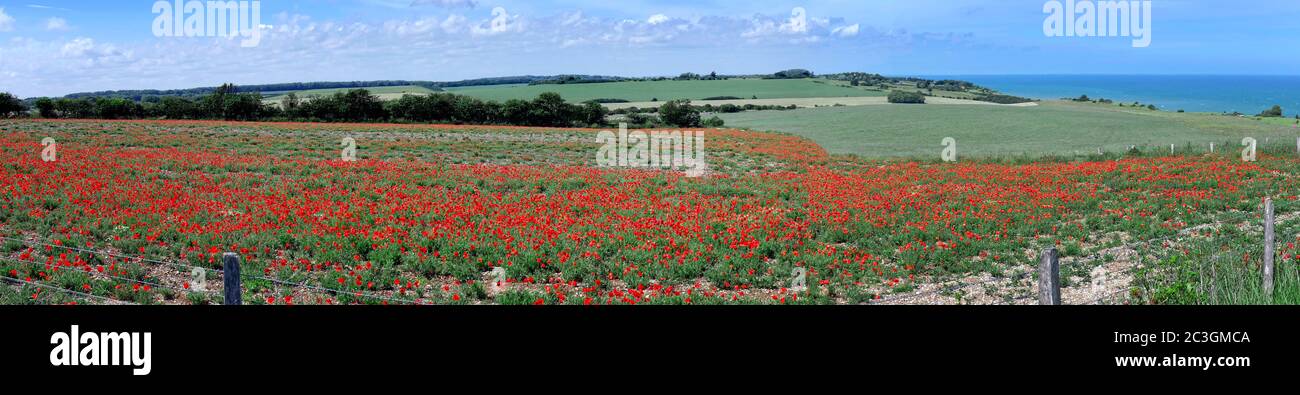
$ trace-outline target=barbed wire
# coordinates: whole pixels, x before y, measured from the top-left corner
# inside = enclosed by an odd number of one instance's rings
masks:
[[[96,276],[100,276],[109,278],[148,286],[152,288],[159,288],[168,289],[176,292],[185,293],[200,293],[212,295],[218,294],[214,291],[203,291],[187,289],[180,289],[160,283],[145,280],[141,280],[104,273],[96,272],[92,273],[88,272],[92,277]],[[6,261],[14,263],[22,264],[46,266],[51,266],[48,263],[36,261],[26,261],[19,259],[4,257],[0,257],[0,261]],[[59,266],[55,265],[52,267],[63,269],[75,269],[75,267],[69,266]]]
[[[32,241],[10,237],[0,237],[0,239],[14,241],[26,244],[33,244],[43,246],[93,254],[100,254],[112,257],[124,259],[132,259],[143,262],[147,262],[162,265],[177,266],[189,269],[197,268],[218,273],[223,273],[221,269],[208,268],[196,265],[170,261],[162,261],[140,256],[119,254],[104,250],[94,250],[78,247],[52,243],[44,239],[36,238],[36,240]]]
[[[20,283],[45,289],[49,289],[79,296],[84,298],[101,300],[113,304],[117,304],[136,305],[136,303],[109,298],[81,292],[47,284],[36,282],[0,275],[0,280],[3,280]]]
[[[277,277],[276,278],[240,272],[240,278],[266,281],[279,286],[308,289],[314,291],[331,293],[337,296],[346,295],[350,297],[371,299],[397,303],[418,305],[425,304],[417,300],[399,298],[357,291],[338,290],[326,287],[306,284],[312,279],[305,279],[301,283],[290,282]],[[97,250],[51,243],[38,238],[34,241],[20,239],[9,237],[0,237],[0,239],[14,241],[26,244],[32,244],[92,254],[101,254],[117,258],[153,263],[161,265],[174,266],[190,269],[197,268],[220,274],[224,277],[224,270],[215,269],[177,262],[164,261],[131,255],[127,255],[101,250]]]

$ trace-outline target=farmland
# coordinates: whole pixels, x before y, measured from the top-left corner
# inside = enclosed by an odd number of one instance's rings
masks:
[[[692,80],[688,81],[645,81],[606,83],[486,86],[453,89],[451,92],[488,100],[501,101],[516,99],[529,100],[544,92],[557,92],[569,101],[578,102],[600,99],[615,99],[637,102],[665,101],[679,99],[699,100],[704,98],[729,96],[750,99],[848,97],[861,97],[884,96],[884,92],[862,88],[846,86],[841,82],[818,79],[732,79],[711,81]]]
[[[1288,120],[1258,120],[1202,113],[1177,113],[1101,105],[1058,102],[1044,102],[1034,107],[937,105],[912,106],[898,105],[823,108],[776,112],[749,112],[719,115],[732,127],[787,132],[810,138],[833,154],[852,154],[870,158],[903,157],[938,159],[942,139],[953,136],[957,141],[960,154],[967,157],[1036,159],[1045,155],[1086,156],[1101,149],[1103,153],[1123,153],[1135,145],[1146,151],[1168,153],[1170,144],[1175,144],[1175,153],[1208,153],[1210,143],[1215,143],[1220,153],[1231,154],[1240,150],[1240,142],[1245,137],[1253,137],[1276,148],[1295,147],[1296,131]]]
[[[376,87],[364,88],[384,100],[390,100],[397,99],[406,94],[415,94],[420,95],[433,93],[433,90],[419,86],[392,86],[388,87]],[[304,98],[316,96],[326,96],[341,92],[345,92],[353,88],[340,88],[338,89],[318,89],[292,92],[300,97]],[[277,103],[286,95],[291,92],[269,92],[264,94],[267,102]]]
[[[1265,302],[1244,278],[1255,278],[1258,210],[1262,196],[1275,196],[1281,218],[1294,218],[1297,158],[1280,150],[1266,152],[1257,164],[1222,156],[1136,156],[1015,164],[964,162],[956,164],[874,159],[830,154],[809,139],[787,134],[728,130],[707,130],[709,175],[694,179],[679,172],[594,167],[595,130],[458,126],[247,123],[188,121],[2,121],[0,200],[1,270],[9,277],[38,281],[104,298],[141,303],[218,303],[221,296],[193,291],[188,268],[217,269],[221,252],[238,252],[245,260],[245,271],[259,276],[245,283],[245,301],[276,304],[691,304],[1028,303],[1034,284],[1026,279],[1041,248],[1054,245],[1062,249],[1066,301],[1077,303],[1298,303],[1294,243],[1284,243],[1279,268],[1279,298]],[[4,303],[93,303],[31,286],[0,287]],[[359,162],[339,161],[339,140],[345,136],[357,139]],[[58,140],[58,161],[42,162],[40,141],[47,136]],[[1191,275],[1209,268],[1236,276],[1214,281]],[[795,268],[807,271],[807,289],[791,289]],[[1285,221],[1283,242],[1300,229]],[[504,268],[504,282],[493,279],[495,268]]]

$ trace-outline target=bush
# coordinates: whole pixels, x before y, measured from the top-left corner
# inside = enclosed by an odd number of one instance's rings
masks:
[[[730,100],[742,100],[744,99],[739,97],[733,96],[717,96],[713,97],[708,97],[701,100],[705,101],[709,101]]]
[[[816,75],[809,70],[801,69],[792,69],[775,73],[772,77],[776,79],[795,79],[812,78]]]
[[[997,94],[989,94],[977,97],[975,100],[980,101],[1001,104],[1016,104],[1032,102],[1032,99],[1007,95]]]
[[[725,126],[725,121],[720,118],[716,116],[714,116],[702,121],[702,126],[712,128],[720,128]]]
[[[1274,105],[1271,109],[1261,112],[1258,116],[1265,117],[1283,117],[1283,109],[1278,105]]]
[[[896,104],[925,104],[926,102],[924,95],[916,92],[907,92],[894,90],[888,96],[888,102]]]

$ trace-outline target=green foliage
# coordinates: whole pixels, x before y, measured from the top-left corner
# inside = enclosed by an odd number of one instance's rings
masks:
[[[986,95],[981,95],[976,97],[975,100],[980,101],[1001,104],[1016,104],[1033,102],[1032,99],[1014,96],[999,94],[988,94]]]
[[[682,127],[700,127],[702,123],[700,111],[692,106],[689,100],[675,100],[665,103],[659,110],[660,118],[666,123],[673,126]]]
[[[771,78],[778,79],[796,79],[811,78],[816,77],[814,73],[808,70],[802,69],[791,69],[789,70],[781,71],[773,74]]]
[[[1283,117],[1283,110],[1279,105],[1275,105],[1270,109],[1266,110],[1260,113],[1259,116],[1264,117]]]
[[[920,93],[894,90],[888,96],[888,102],[896,104],[925,104],[926,102],[925,96]]]
[[[702,126],[706,127],[715,128],[720,128],[725,126],[725,121],[719,117],[714,116],[706,119],[702,122]]]
[[[57,118],[57,114],[55,110],[55,101],[49,98],[38,98],[34,104],[38,111],[39,116],[42,118]]]
[[[7,92],[0,92],[0,117],[14,117],[23,115],[27,110],[27,108],[22,101],[15,96]]]

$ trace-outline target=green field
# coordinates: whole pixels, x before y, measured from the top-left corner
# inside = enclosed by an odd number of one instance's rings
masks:
[[[434,91],[424,87],[418,86],[390,86],[386,87],[352,88],[321,89],[300,91],[293,92],[300,97],[325,96],[340,92],[345,92],[356,89],[365,89],[385,100],[398,98],[402,95],[407,94],[425,94],[434,93]],[[290,92],[270,92],[262,94],[267,98],[264,100],[273,100],[277,101]]]
[[[469,87],[450,90],[455,93],[491,100],[502,101],[513,99],[531,99],[544,92],[557,92],[570,102],[580,102],[597,99],[620,99],[634,102],[663,101],[677,99],[688,99],[697,100],[710,97],[731,96],[747,99],[757,97],[761,99],[790,98],[884,96],[884,92],[846,86],[839,82],[819,79],[784,80],[734,79],[714,81],[658,81],[547,85],[512,85]]]
[[[720,115],[729,126],[758,130],[786,132],[808,137],[834,154],[853,154],[870,158],[909,157],[938,159],[944,137],[955,137],[961,157],[998,157],[1096,154],[1098,147],[1107,153],[1125,151],[1135,145],[1147,150],[1168,152],[1170,143],[1180,152],[1206,152],[1213,141],[1220,153],[1224,145],[1238,152],[1243,137],[1255,137],[1259,143],[1277,149],[1288,147],[1293,150],[1300,131],[1291,125],[1294,120],[1261,120],[1200,113],[1173,113],[1115,106],[1061,102],[1045,102],[1036,107],[971,106],[953,105],[889,105],[750,112]]]

